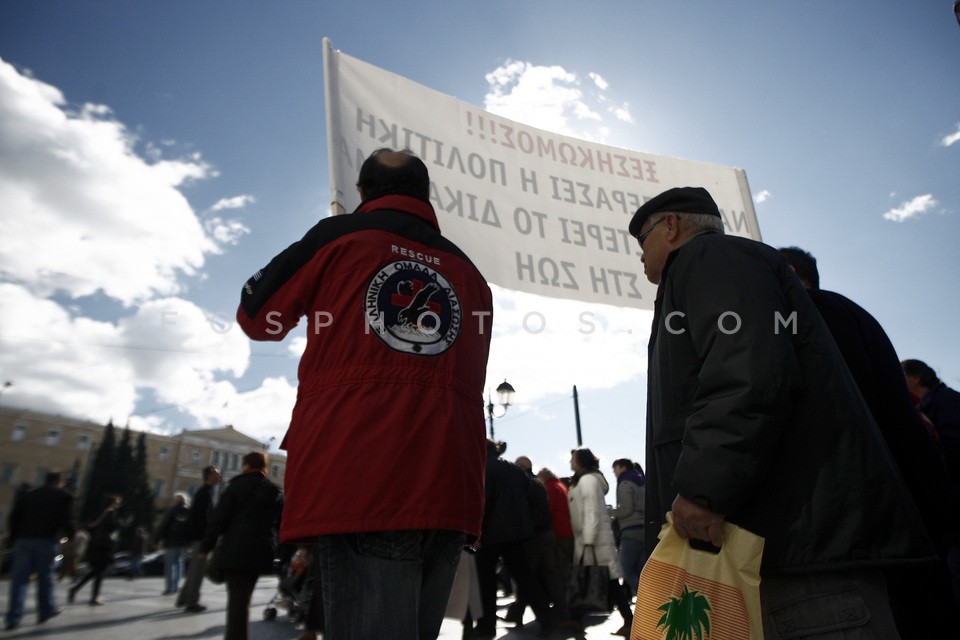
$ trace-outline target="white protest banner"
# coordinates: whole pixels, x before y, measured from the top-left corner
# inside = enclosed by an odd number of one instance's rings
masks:
[[[626,231],[631,216],[641,203],[674,186],[704,186],[720,205],[727,233],[761,239],[745,172],[729,167],[645,154],[555,134],[508,120],[332,49],[329,40],[324,40],[325,89],[331,190],[334,212],[351,212],[360,204],[355,185],[361,162],[378,147],[409,148],[425,162],[431,175],[431,198],[442,231],[472,259],[489,282],[505,288],[553,297],[651,309],[656,289],[644,278],[638,244]]]

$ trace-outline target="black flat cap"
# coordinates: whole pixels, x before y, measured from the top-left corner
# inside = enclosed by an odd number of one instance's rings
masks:
[[[661,193],[645,203],[637,209],[629,225],[629,233],[634,237],[638,236],[644,223],[648,217],[658,212],[690,213],[711,215],[721,217],[719,208],[707,190],[700,187],[679,187],[670,189]]]

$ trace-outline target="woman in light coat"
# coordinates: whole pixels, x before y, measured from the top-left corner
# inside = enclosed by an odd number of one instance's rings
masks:
[[[610,518],[604,499],[609,486],[599,469],[599,461],[587,447],[571,451],[571,469],[574,473],[569,492],[570,518],[575,540],[573,564],[577,566],[581,561],[586,565],[599,564],[608,568],[610,577],[609,588],[610,594],[624,620],[624,626],[614,634],[629,637],[632,620],[629,596],[619,581],[622,576]]]

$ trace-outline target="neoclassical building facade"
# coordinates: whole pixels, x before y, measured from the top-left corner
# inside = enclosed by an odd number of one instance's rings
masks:
[[[57,469],[69,474],[76,466],[84,478],[93,454],[101,442],[106,425],[64,416],[0,405],[0,530],[5,531],[10,510],[16,490],[23,485],[40,486],[49,470]],[[158,510],[170,506],[174,492],[182,491],[192,495],[202,483],[201,468],[212,464],[221,468],[223,479],[222,487],[240,471],[242,457],[251,451],[267,450],[268,444],[246,435],[229,425],[222,428],[203,430],[185,430],[175,435],[146,434],[147,472]],[[286,459],[282,452],[271,452],[269,456],[269,476],[275,482],[283,487]],[[131,445],[135,447],[140,432],[131,431]],[[114,426],[118,443],[123,433],[123,427]]]

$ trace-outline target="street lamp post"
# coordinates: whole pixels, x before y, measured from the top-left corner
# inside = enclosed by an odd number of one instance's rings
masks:
[[[503,413],[496,417],[494,411],[494,406],[488,390],[488,402],[487,407],[490,437],[491,440],[495,440],[494,429],[494,418],[505,415],[507,408],[511,405],[515,389],[505,380],[496,389],[498,396],[499,404],[503,409]]]
[[[577,447],[582,447],[582,437],[580,416],[578,394],[576,384],[573,387],[573,395],[575,419]]]

